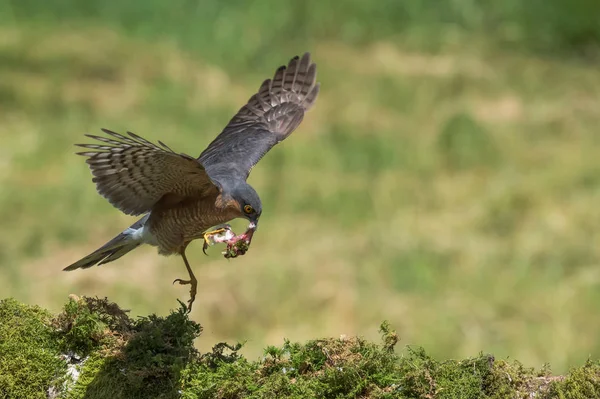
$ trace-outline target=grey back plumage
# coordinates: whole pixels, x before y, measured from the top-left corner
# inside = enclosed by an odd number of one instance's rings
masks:
[[[288,137],[299,125],[303,119],[304,115],[315,103],[320,87],[316,80],[316,64],[311,61],[309,53],[305,53],[301,59],[297,56],[291,59],[288,65],[278,68],[273,78],[264,81],[256,94],[251,97],[246,105],[242,107],[225,128],[217,137],[202,153],[198,158],[211,176],[217,173],[212,171],[226,166],[241,172],[247,177],[254,165],[276,144]]]

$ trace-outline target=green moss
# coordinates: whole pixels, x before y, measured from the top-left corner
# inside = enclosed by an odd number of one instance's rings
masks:
[[[165,319],[154,315],[139,319],[134,327],[135,333],[123,350],[124,359],[115,365],[127,368],[126,376],[129,388],[133,392],[175,392],[178,388],[179,374],[186,365],[197,353],[193,345],[194,339],[200,335],[201,327],[196,323],[188,319],[186,308],[182,305],[177,311],[173,312]]]
[[[105,398],[124,399],[123,393],[126,382],[124,376],[119,373],[111,373],[110,370],[116,370],[109,364],[115,360],[103,356],[99,353],[94,353],[87,358],[79,368],[80,375],[75,383],[70,387],[66,396],[69,399],[96,398]]]
[[[104,299],[83,298],[75,303],[70,302],[55,324],[65,326],[61,331],[61,340],[67,347],[93,349],[90,355],[79,368],[80,376],[68,394],[69,399],[84,398],[174,398],[179,396],[180,374],[190,360],[198,355],[193,345],[193,340],[199,336],[201,328],[198,324],[188,319],[184,305],[166,317],[150,316],[132,320],[117,306]],[[79,329],[77,333],[72,332]]]
[[[0,300],[0,398],[46,398],[47,390],[59,376],[65,375],[66,365],[59,357],[59,347],[53,337],[53,333],[50,324],[50,313],[36,306],[28,306],[11,299]]]
[[[593,362],[588,360],[583,367],[572,369],[567,377],[553,382],[549,391],[548,398],[571,399],[595,398],[600,397],[600,362]]]
[[[182,376],[183,398],[237,398],[246,397],[259,389],[258,380],[256,373],[257,369],[256,365],[251,363],[244,359],[231,363],[220,363],[217,367],[213,368],[203,363],[197,363],[183,371]]]
[[[377,344],[358,337],[325,338],[301,343],[286,341],[280,346],[268,346],[262,359],[250,362],[239,353],[242,346],[219,343],[209,352],[200,355],[194,348],[194,340],[201,334],[201,327],[189,319],[183,304],[165,318],[154,315],[133,320],[115,304],[105,299],[91,298],[69,299],[62,313],[51,319],[49,313],[37,307],[26,306],[9,299],[0,302],[0,398],[45,398],[50,386],[59,397],[67,399],[206,398],[234,399],[239,398],[361,398],[368,399],[415,398],[479,398],[500,399],[509,398],[572,399],[600,397],[600,363],[589,361],[582,367],[573,369],[567,376],[552,376],[547,366],[538,371],[524,367],[519,362],[499,360],[484,354],[469,359],[440,361],[433,359],[421,348],[408,348],[401,357],[393,350],[398,341],[398,335],[386,321],[381,326],[382,344]],[[66,376],[68,364],[77,371],[74,380]],[[78,351],[83,356],[59,356],[62,350],[67,354]]]
[[[182,375],[183,379],[184,397],[193,398],[240,398],[244,397],[261,398],[305,398],[309,397],[332,398],[383,397],[402,378],[398,374],[398,358],[393,352],[393,337],[396,333],[388,329],[384,334],[384,339],[388,346],[371,343],[361,338],[327,339],[313,340],[303,344],[286,341],[282,347],[271,346],[266,349],[264,360],[250,362],[236,355],[241,346],[231,347],[231,354],[223,356],[223,345],[217,345],[211,354],[204,355],[198,362],[192,363]]]
[[[82,355],[86,355],[100,345],[105,336],[106,325],[102,320],[98,312],[93,312],[88,303],[92,302],[85,299],[80,300],[71,298],[64,307],[63,312],[53,319],[53,323],[61,348],[65,351],[71,351]]]

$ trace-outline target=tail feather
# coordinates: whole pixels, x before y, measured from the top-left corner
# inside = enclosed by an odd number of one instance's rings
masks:
[[[63,269],[65,271],[72,271],[80,268],[84,269],[89,268],[97,264],[100,265],[116,260],[137,247],[141,244],[139,241],[132,239],[130,235],[121,233],[103,246],[82,259]]]
[[[108,263],[118,259],[129,252],[136,248],[143,243],[138,233],[148,218],[148,214],[135,223],[130,227],[109,241],[101,247],[87,256],[63,269],[65,271],[72,271],[80,268],[84,269],[89,268],[95,265],[100,265]]]
[[[99,261],[98,265],[102,265],[116,260],[120,258],[137,247],[142,244],[139,242],[131,242],[131,243],[124,245],[121,247],[110,253],[110,255],[105,258],[100,262]]]

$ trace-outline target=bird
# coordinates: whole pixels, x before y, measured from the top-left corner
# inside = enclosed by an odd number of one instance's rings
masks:
[[[122,134],[102,128],[103,136],[84,134],[98,144],[74,144],[86,150],[75,154],[86,157],[86,162],[91,170],[98,193],[124,214],[142,217],[95,251],[66,267],[65,271],[84,269],[114,261],[144,244],[157,247],[160,255],[181,255],[190,279],[177,279],[173,282],[190,286],[190,298],[187,304],[187,312],[191,311],[197,292],[197,280],[186,256],[186,249],[193,240],[204,238],[204,251],[209,243],[226,242],[228,246],[226,257],[244,254],[257,228],[262,211],[262,204],[259,195],[247,181],[252,169],[271,148],[285,139],[298,128],[308,110],[315,104],[321,85],[316,82],[316,65],[307,51],[302,57],[296,56],[276,70],[272,78],[264,80],[256,92],[198,157],[175,152],[161,141],[153,143],[132,132]],[[238,236],[233,235],[227,222],[237,218],[245,218],[249,222],[247,231]]]

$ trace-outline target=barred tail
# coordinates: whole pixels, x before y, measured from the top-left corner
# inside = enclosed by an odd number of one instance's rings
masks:
[[[89,268],[95,265],[100,265],[114,261],[143,244],[139,233],[148,217],[147,215],[139,220],[130,227],[115,237],[98,249],[85,257],[63,269],[63,271],[72,271],[80,268],[84,269]]]

